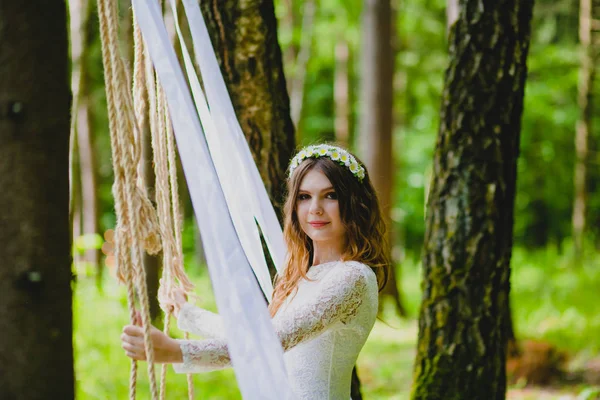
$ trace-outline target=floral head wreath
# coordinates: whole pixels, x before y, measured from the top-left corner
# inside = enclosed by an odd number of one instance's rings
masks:
[[[359,164],[354,156],[342,148],[330,145],[323,144],[321,145],[315,145],[306,147],[299,152],[291,161],[289,169],[290,178],[294,171],[304,159],[311,158],[327,157],[341,165],[347,167],[354,176],[360,181],[361,183],[365,176],[365,169]]]

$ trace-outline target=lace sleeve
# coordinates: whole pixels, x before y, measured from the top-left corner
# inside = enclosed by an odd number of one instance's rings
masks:
[[[231,366],[230,358],[226,344],[225,339],[209,339],[205,340],[178,340],[183,356],[183,363],[173,365],[175,372],[180,373],[192,373],[207,372],[226,368]]]
[[[204,309],[194,306],[191,303],[187,303],[180,309],[177,321],[178,327],[181,330],[195,334],[206,338],[225,339],[225,335],[222,318],[221,316]]]
[[[272,321],[285,352],[298,344],[313,338],[337,322],[346,322],[356,315],[358,308],[362,303],[368,288],[367,279],[365,275],[365,266],[357,263],[347,263],[340,266],[326,276],[319,286],[314,296],[297,308],[291,311],[278,312]],[[183,364],[174,364],[175,372],[186,373],[203,372],[225,368],[230,366],[230,360],[225,339],[210,339],[201,341],[187,340],[179,340],[183,356]]]

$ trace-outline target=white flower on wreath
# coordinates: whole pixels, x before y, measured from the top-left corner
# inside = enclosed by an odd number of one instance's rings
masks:
[[[327,155],[328,151],[328,149],[324,147],[322,147],[318,149],[318,154],[319,156],[323,156]]]
[[[357,162],[355,161],[354,161],[350,164],[349,168],[352,173],[356,175],[359,170],[359,166]]]
[[[295,157],[292,161],[290,168],[292,170],[296,168],[299,164],[299,161],[297,157]]]
[[[333,161],[337,161],[340,160],[340,153],[336,150],[332,150],[330,156]]]

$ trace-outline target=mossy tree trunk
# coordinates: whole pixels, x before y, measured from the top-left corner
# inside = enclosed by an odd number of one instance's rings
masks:
[[[360,122],[358,154],[366,165],[379,198],[384,218],[388,227],[388,250],[390,254],[394,239],[391,215],[393,204],[394,171],[395,171],[393,152],[393,94],[394,60],[395,55],[393,43],[395,13],[390,0],[363,0],[362,24],[360,106]],[[386,298],[391,298],[399,316],[406,317],[406,312],[401,301],[401,296],[397,282],[396,267],[390,270],[390,278],[380,295],[380,310]]]
[[[280,217],[285,187],[286,169],[295,149],[294,129],[290,115],[290,103],[283,70],[281,50],[277,38],[277,24],[272,0],[256,0],[242,3],[234,0],[201,0],[201,5],[215,51],[239,121],[275,209]]]
[[[506,388],[505,361],[506,357],[509,284],[517,161],[528,49],[533,0],[462,0],[459,17],[450,32],[450,65],[446,72],[441,111],[441,121],[434,158],[434,173],[428,204],[423,261],[423,297],[419,319],[419,334],[412,399],[504,399]]]
[[[69,211],[69,129],[70,101],[69,66],[66,1],[0,1],[0,126],[0,227],[0,261],[0,361],[0,398],[8,400],[74,399],[74,378],[72,336],[71,273]]]

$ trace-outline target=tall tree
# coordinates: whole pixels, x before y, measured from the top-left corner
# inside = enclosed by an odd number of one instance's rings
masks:
[[[260,0],[253,7],[243,6],[239,1],[231,0],[214,1],[202,0],[201,5],[207,24],[213,45],[239,121],[273,204],[280,217],[282,205],[287,166],[295,148],[294,129],[290,115],[290,103],[283,71],[281,50],[277,38],[277,24],[272,0]]]
[[[71,35],[71,45],[72,75],[71,84],[73,100],[73,106],[71,126],[71,139],[78,152],[77,163],[72,184],[75,190],[79,188],[81,197],[79,207],[81,222],[81,233],[86,234],[99,234],[99,206],[96,164],[95,157],[92,107],[90,105],[90,98],[89,53],[94,37],[90,23],[93,8],[89,0],[71,0],[69,4]],[[96,277],[98,285],[101,285],[103,269],[100,249],[96,248],[86,249],[84,260],[95,267],[97,271]]]
[[[507,317],[517,161],[529,40],[533,0],[462,0],[459,18],[450,31],[450,64],[446,72],[441,111],[441,121],[434,158],[434,173],[428,203],[423,261],[423,296],[419,319],[419,334],[412,399],[504,399],[506,388]]]
[[[361,71],[359,154],[366,165],[382,206],[383,213],[389,229],[389,243],[392,243],[391,215],[394,174],[392,137],[393,123],[393,82],[394,54],[392,42],[394,14],[390,0],[365,0],[363,4],[362,26]],[[401,303],[396,277],[395,268],[392,268],[390,278],[383,292],[383,297],[392,297],[398,313],[403,317],[406,313]]]
[[[69,229],[69,123],[70,97],[66,2],[39,1],[0,1],[0,127],[0,187],[5,188],[0,195],[0,260],[0,358],[2,365],[0,376],[0,399],[74,399],[74,385],[72,336],[71,271]]]
[[[576,127],[575,144],[574,197],[572,216],[572,225],[575,255],[580,260],[583,249],[583,243],[586,225],[587,197],[587,168],[589,148],[588,144],[592,125],[592,99],[595,75],[594,54],[594,46],[592,42],[593,26],[593,11],[592,0],[580,0],[579,21],[580,59],[580,66],[578,88],[578,96],[579,116]]]
[[[335,47],[335,63],[334,86],[335,118],[334,125],[336,142],[347,149],[350,145],[350,129],[349,125],[350,111],[349,74],[348,67],[349,65],[350,51],[348,43],[345,39],[340,38]]]
[[[316,10],[315,0],[305,0],[303,6],[302,24],[301,29],[302,35],[300,43],[299,50],[292,66],[288,66],[288,71],[292,70],[294,74],[288,75],[289,82],[290,104],[292,120],[296,128],[299,126],[302,113],[302,108],[304,100],[304,91],[306,76],[306,69],[310,58],[313,39],[312,37],[313,27]]]

